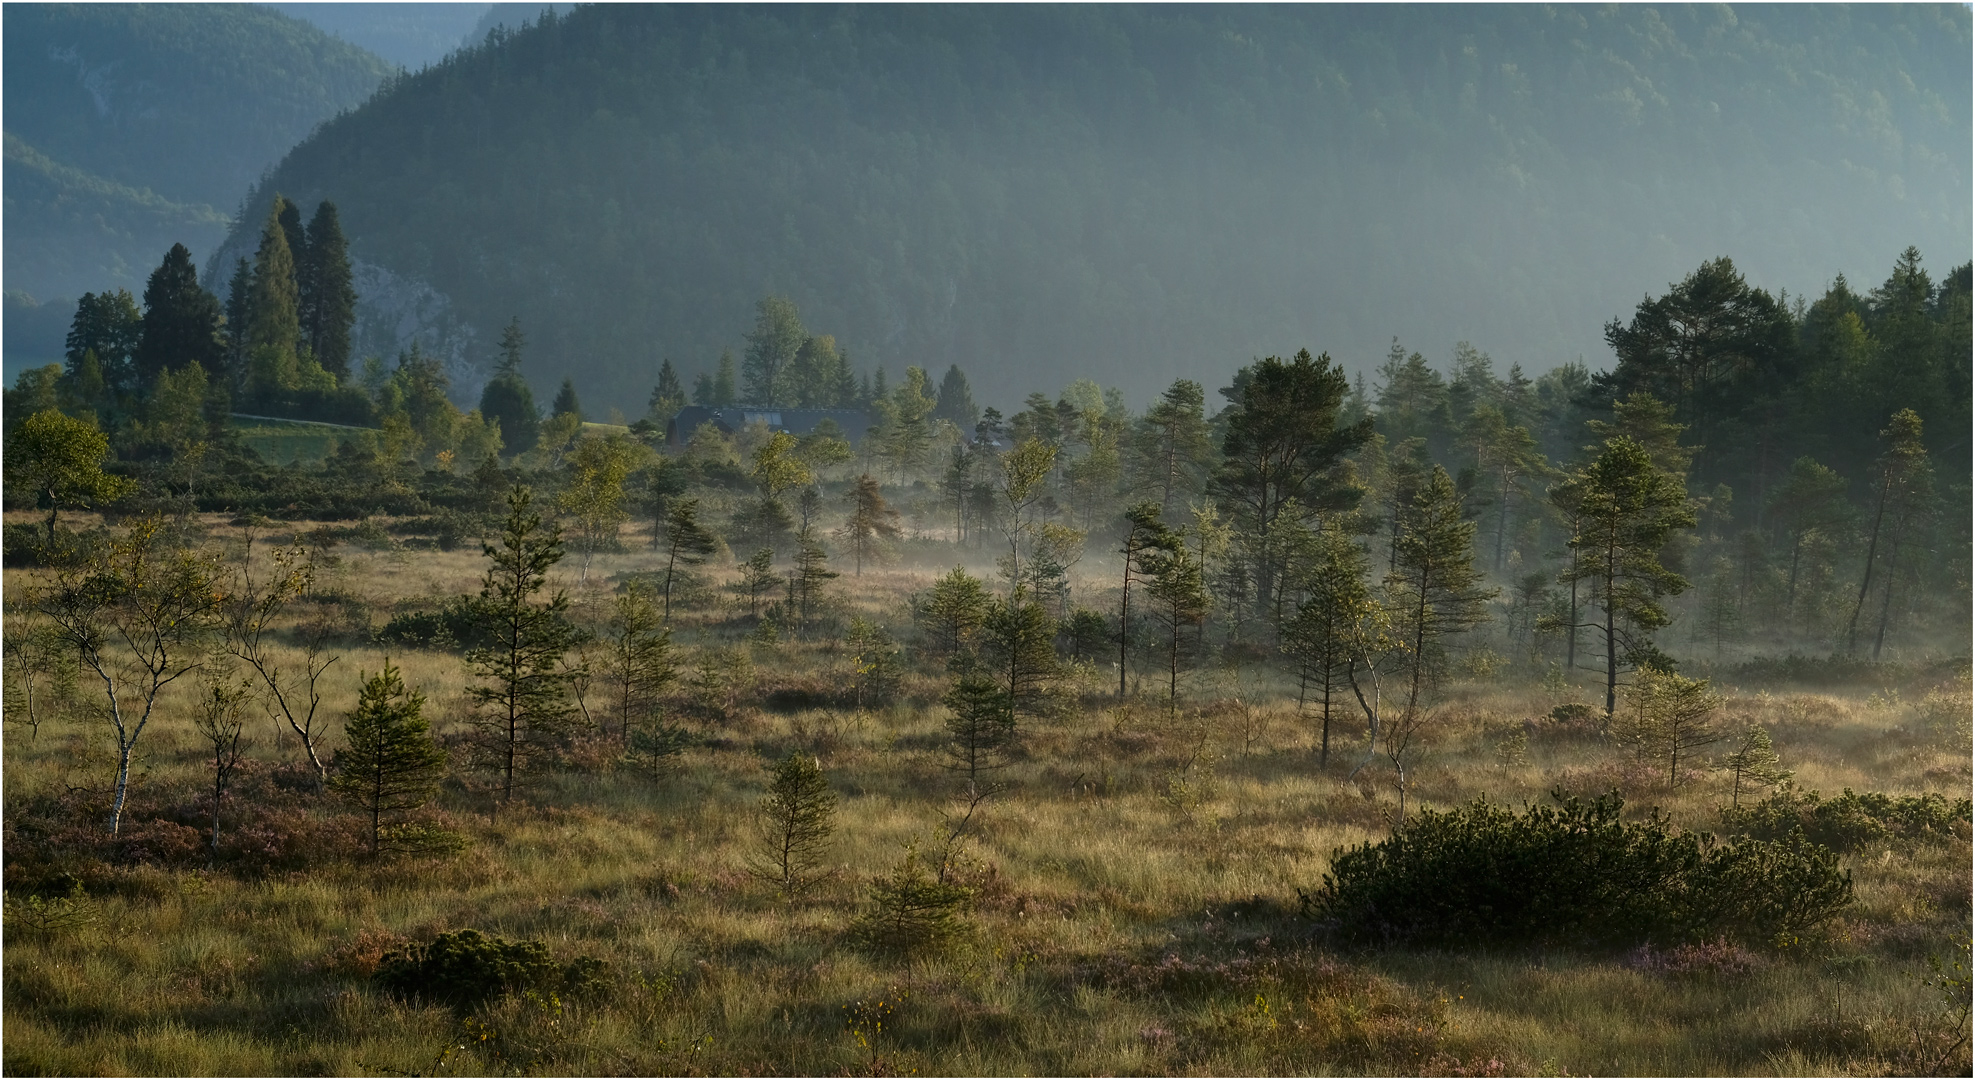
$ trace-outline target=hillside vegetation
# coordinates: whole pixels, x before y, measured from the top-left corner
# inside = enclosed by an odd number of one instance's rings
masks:
[[[367,99],[391,70],[381,59],[295,19],[249,4],[52,4],[9,7],[5,13],[4,76],[8,171],[5,260],[9,287],[49,301],[112,285],[137,290],[165,247],[182,240],[204,257],[224,234],[225,220],[260,174],[322,121]]]
[[[537,394],[568,373],[585,395],[624,399],[647,388],[666,354],[688,376],[711,368],[762,294],[788,294],[813,325],[829,327],[859,367],[962,364],[988,398],[1005,400],[1061,363],[1141,397],[1177,376],[1314,343],[1363,370],[1396,332],[1440,344],[1465,339],[1534,371],[1601,350],[1594,329],[1634,298],[1725,252],[1769,289],[1819,290],[1830,267],[1863,274],[1909,243],[1949,266],[1969,257],[1969,16],[1964,9],[1034,8],[601,7],[502,36],[402,82],[297,146],[257,191],[252,223],[277,191],[305,204],[335,199],[350,227],[355,258],[435,288],[478,342],[460,358],[486,365],[501,326],[518,314],[546,358]],[[391,333],[439,335],[396,305]]]

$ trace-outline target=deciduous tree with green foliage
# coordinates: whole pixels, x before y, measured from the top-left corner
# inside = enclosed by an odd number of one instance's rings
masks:
[[[116,756],[115,781],[107,831],[117,836],[128,794],[134,752],[167,686],[204,665],[203,651],[221,599],[216,568],[203,554],[170,547],[157,518],[136,522],[125,535],[101,543],[88,560],[59,568],[48,590],[40,595],[41,609],[65,645],[78,656],[82,669],[100,685],[105,699],[100,712],[112,731]]]
[[[13,430],[5,455],[6,480],[10,487],[34,493],[38,503],[48,508],[47,540],[52,552],[59,511],[65,508],[77,509],[113,502],[135,489],[131,480],[103,472],[102,465],[109,452],[108,438],[92,424],[52,410],[35,414]]]

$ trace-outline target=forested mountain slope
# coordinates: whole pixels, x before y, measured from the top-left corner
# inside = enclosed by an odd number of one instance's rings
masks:
[[[812,330],[834,334],[858,367],[962,364],[987,401],[1084,374],[1143,397],[1179,373],[1212,378],[1257,354],[1326,348],[1352,368],[1370,368],[1394,334],[1438,354],[1462,338],[1535,372],[1578,355],[1606,364],[1601,325],[1706,260],[1727,253],[1760,286],[1820,292],[1835,268],[1875,281],[1893,252],[1917,244],[1936,267],[1965,261],[1970,243],[1970,18],[1966,8],[1120,7],[659,7],[598,5],[490,42],[404,80],[301,143],[268,178],[209,277],[215,287],[252,240],[272,195],[338,202],[371,313],[371,349],[418,335],[470,364],[487,364],[499,327],[518,314],[529,334],[539,392],[571,373],[585,397],[641,403],[667,354],[689,378],[741,339],[761,295],[788,294]]]
[[[323,120],[368,98],[390,70],[383,60],[297,20],[246,4],[8,5],[3,16],[6,155],[5,255],[6,287],[46,300],[121,287],[137,292],[172,242],[183,242],[202,256],[224,237],[227,218],[261,173]]]

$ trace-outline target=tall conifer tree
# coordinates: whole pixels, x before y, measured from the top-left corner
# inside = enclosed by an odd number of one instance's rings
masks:
[[[221,338],[221,312],[218,300],[200,286],[190,253],[182,244],[174,244],[158,269],[151,274],[144,294],[145,312],[135,358],[138,376],[147,382],[164,370],[178,370],[193,362],[212,372],[224,368],[224,344]]]
[[[346,241],[333,203],[321,201],[307,229],[305,254],[298,259],[300,316],[303,339],[319,364],[340,380],[348,376],[357,295],[354,288]]]

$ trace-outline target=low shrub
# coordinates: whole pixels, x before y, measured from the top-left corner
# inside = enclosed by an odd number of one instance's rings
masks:
[[[513,992],[579,994],[601,987],[607,973],[606,963],[593,957],[582,956],[565,966],[556,965],[545,943],[537,940],[509,941],[471,928],[439,934],[430,944],[414,944],[387,952],[378,963],[373,978],[386,991],[409,998],[446,1004],[464,1010]]]
[[[1848,788],[1835,798],[1823,799],[1818,793],[1786,786],[1768,798],[1737,808],[1724,808],[1720,814],[1726,831],[1759,839],[1775,840],[1800,833],[1811,841],[1842,852],[1853,852],[1891,841],[1917,842],[1944,839],[1954,834],[1956,822],[1969,823],[1971,816],[1971,799],[1950,800],[1937,792],[1916,796],[1897,796],[1876,792],[1856,793]]]
[[[1468,945],[1535,942],[1621,945],[1728,939],[1765,945],[1810,935],[1853,898],[1849,872],[1838,869],[1835,853],[1799,837],[1718,845],[1712,836],[1675,829],[1657,809],[1640,821],[1621,821],[1623,799],[1614,792],[1589,801],[1557,795],[1559,805],[1530,807],[1521,813],[1483,800],[1447,812],[1421,811],[1386,840],[1336,851],[1320,889],[1303,896],[1304,912],[1347,941]]]
[[[462,595],[448,599],[438,609],[406,612],[395,615],[376,635],[379,642],[421,648],[446,649],[479,647],[490,643],[486,621],[480,612],[474,598]]]
[[[962,929],[961,909],[970,898],[970,891],[962,886],[939,879],[922,864],[916,849],[910,849],[890,874],[872,880],[870,903],[851,928],[851,938],[873,952],[898,955],[910,955],[936,949],[956,937]]]

